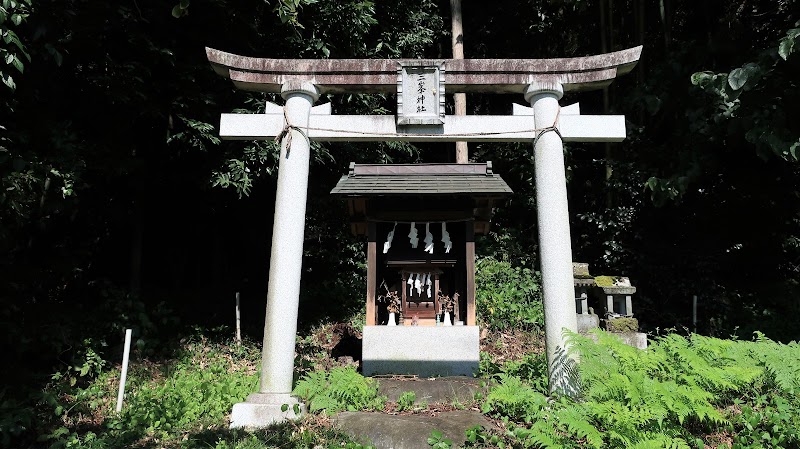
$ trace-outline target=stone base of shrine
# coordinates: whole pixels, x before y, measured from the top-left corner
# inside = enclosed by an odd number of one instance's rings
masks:
[[[299,418],[306,410],[305,404],[299,402],[297,398],[288,394],[255,393],[248,396],[246,402],[234,404],[230,420],[230,428],[238,428],[255,429],[262,428],[285,421]]]
[[[479,363],[479,326],[442,326],[436,327],[414,326],[365,326],[363,331],[362,366],[364,376],[381,375],[416,375],[422,377],[447,376],[472,376],[477,372]]]

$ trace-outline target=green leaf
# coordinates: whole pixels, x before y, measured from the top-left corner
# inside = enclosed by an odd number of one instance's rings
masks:
[[[793,51],[794,41],[787,39],[782,39],[779,45],[778,53],[781,58],[787,60],[789,56]]]
[[[800,28],[796,29],[792,29],[787,32],[787,36],[782,39],[779,44],[778,51],[779,56],[785,60],[795,51],[795,46],[796,40],[800,35]]]
[[[8,87],[12,90],[16,90],[16,85],[11,75],[4,73],[0,73],[0,78],[2,78],[2,82]]]
[[[180,4],[174,6],[171,12],[172,16],[176,18],[180,18],[184,14],[184,10],[181,8]]]
[[[691,80],[692,84],[698,86],[702,87],[713,81],[716,75],[715,73],[708,71],[702,72],[697,72],[691,75]]]
[[[284,412],[288,411],[289,407],[288,404],[282,404],[281,407],[281,411]]]
[[[729,73],[728,79],[728,83],[732,89],[737,90],[741,89],[746,83],[748,79],[749,75],[747,71],[743,68],[736,68]]]
[[[18,14],[12,14],[11,16],[11,20],[13,24],[19,26],[22,21],[22,15]]]
[[[22,63],[19,59],[19,58],[14,55],[12,59],[11,64],[21,73],[23,73],[24,69],[24,67]]]

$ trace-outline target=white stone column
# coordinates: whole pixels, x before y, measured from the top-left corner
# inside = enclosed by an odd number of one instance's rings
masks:
[[[527,87],[524,96],[533,108],[535,129],[545,129],[539,133],[534,150],[537,209],[540,249],[540,258],[543,286],[546,344],[550,390],[571,395],[577,393],[575,361],[566,355],[567,346],[563,333],[564,329],[577,333],[577,320],[574,293],[571,244],[563,144],[558,133],[548,128],[555,124],[560,108],[558,101],[563,95],[563,88],[559,82],[536,81]]]
[[[231,427],[261,427],[295,417],[304,407],[291,395],[294,370],[294,360],[304,235],[310,154],[310,143],[303,128],[308,126],[311,108],[320,95],[317,89],[311,82],[289,81],[282,85],[282,96],[286,101],[286,116],[289,127],[281,142],[271,250],[269,278],[259,391],[249,396],[246,403],[235,404],[231,419]],[[286,411],[281,410],[284,404],[289,405]]]

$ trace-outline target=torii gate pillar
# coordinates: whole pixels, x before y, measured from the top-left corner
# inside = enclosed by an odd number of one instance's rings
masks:
[[[535,129],[542,129],[535,140],[534,153],[536,197],[540,251],[540,261],[543,285],[546,348],[550,390],[568,394],[577,392],[576,382],[571,377],[573,361],[565,354],[567,346],[563,333],[565,329],[577,333],[577,322],[574,299],[571,244],[563,144],[560,134],[548,128],[555,125],[560,110],[559,101],[563,95],[563,88],[559,82],[543,80],[529,85],[525,91],[525,98],[532,106]]]
[[[285,109],[287,122],[297,126],[286,130],[281,142],[270,263],[259,391],[247,397],[247,402],[234,404],[231,416],[231,427],[250,427],[254,424],[261,426],[297,417],[306,407],[291,395],[294,369],[294,361],[304,237],[310,155],[310,140],[298,128],[307,127],[313,104],[319,97],[319,92],[313,83],[292,80],[282,84],[281,93],[286,102]]]

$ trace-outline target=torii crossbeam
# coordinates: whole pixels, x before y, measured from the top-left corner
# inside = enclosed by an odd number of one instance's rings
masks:
[[[642,46],[616,52],[579,58],[535,59],[424,60],[361,60],[345,59],[313,60],[250,58],[206,48],[213,69],[243,90],[280,93],[287,102],[283,107],[268,103],[265,114],[222,114],[220,130],[223,139],[270,139],[281,136],[281,142],[260,387],[246,402],[234,405],[232,426],[258,427],[293,417],[302,407],[291,394],[308,180],[310,140],[331,141],[533,141],[547,353],[550,389],[570,393],[575,387],[570,378],[563,330],[577,331],[572,272],[572,260],[563,147],[563,141],[592,142],[615,142],[625,139],[624,116],[581,116],[577,104],[561,108],[558,102],[564,93],[600,89],[611,83],[616,76],[630,72],[640,58]],[[444,116],[444,85],[447,92],[520,93],[532,107],[515,106],[510,116]],[[312,107],[321,94],[398,92],[398,116],[332,116],[330,104]],[[406,79],[411,71],[419,76],[419,88],[433,95],[419,99],[416,112],[435,109],[435,113],[402,121],[399,116],[408,104]],[[420,67],[436,73],[435,84],[424,84]]]

